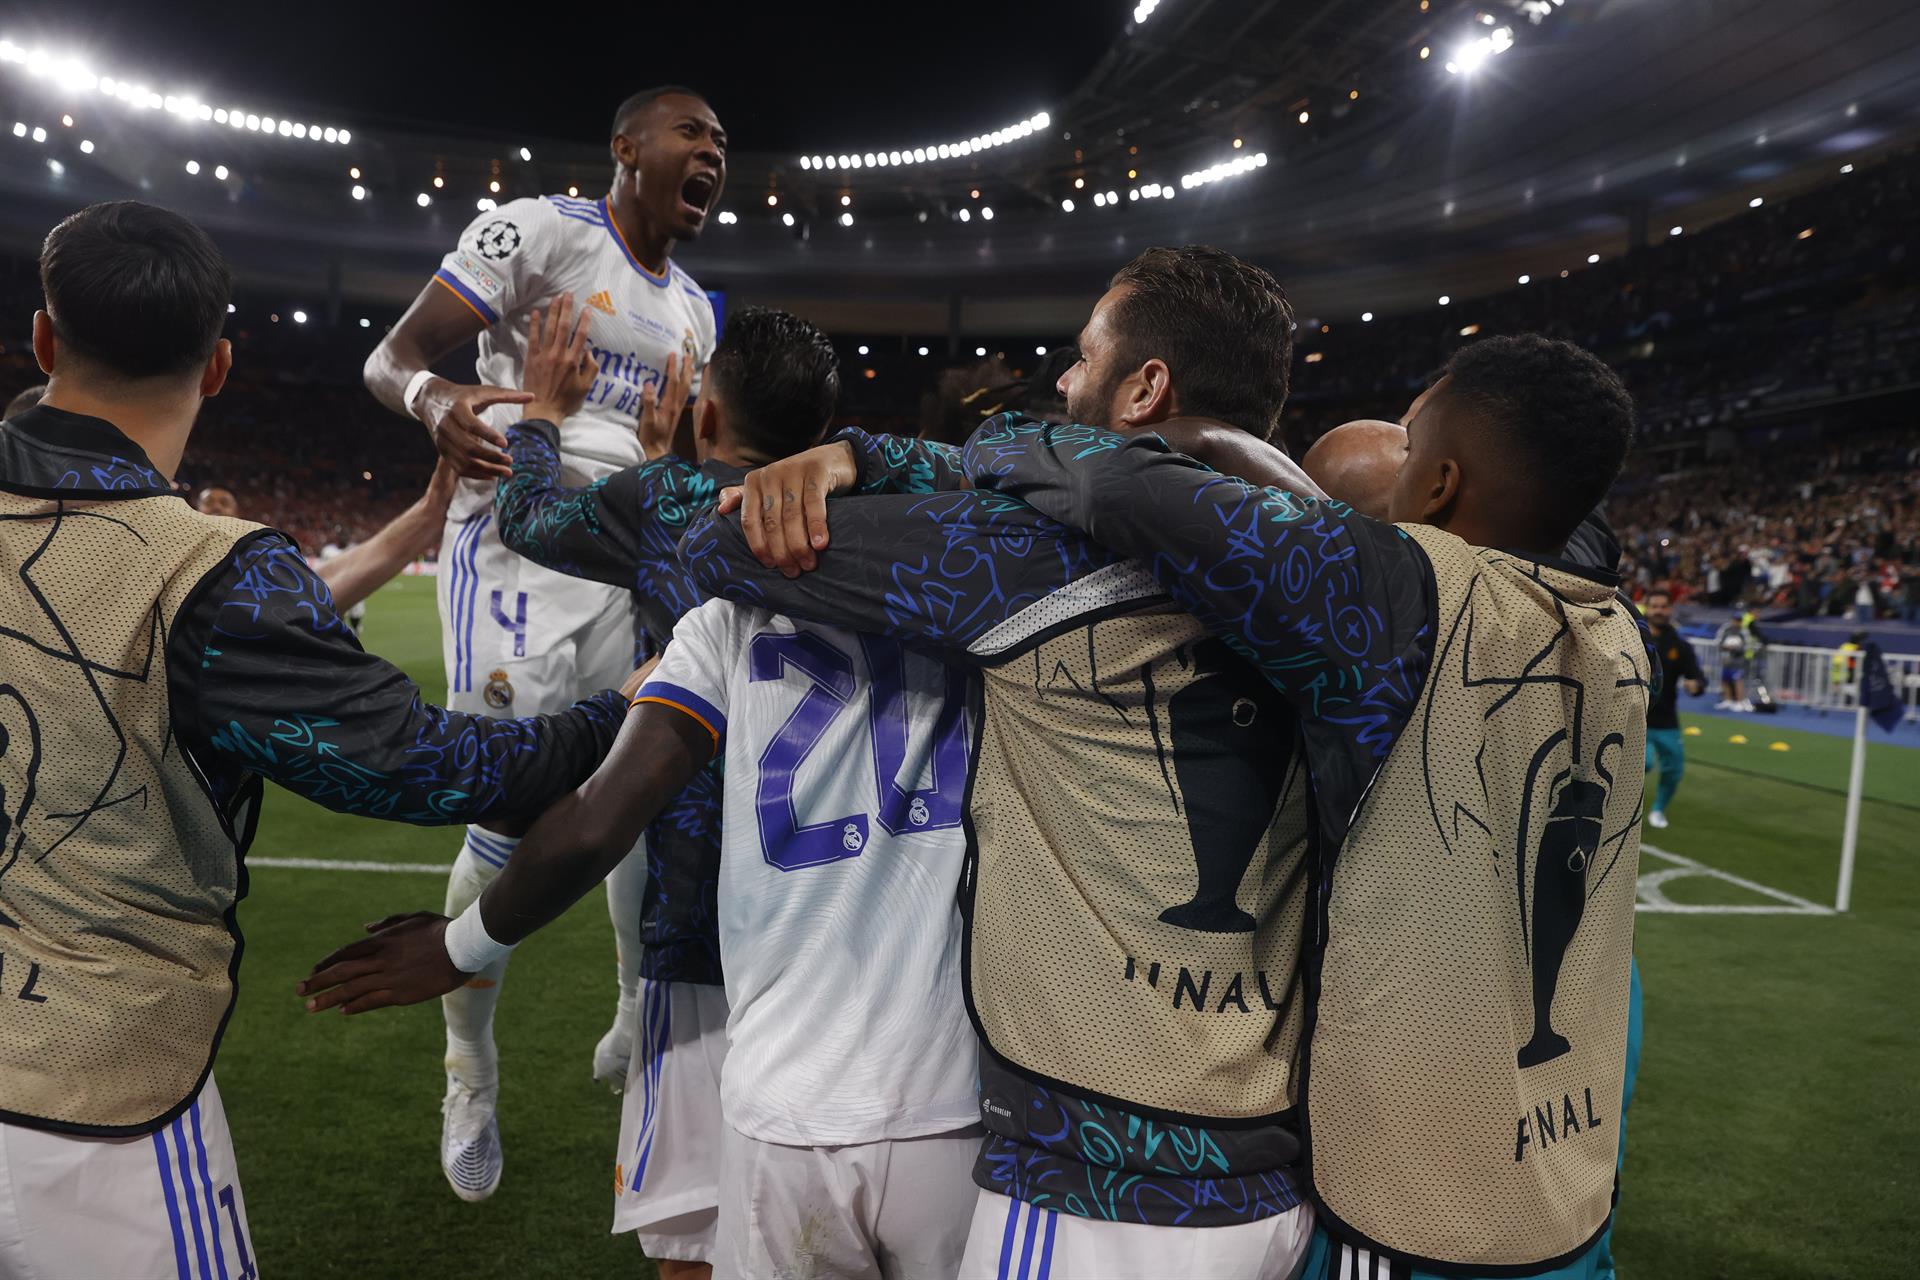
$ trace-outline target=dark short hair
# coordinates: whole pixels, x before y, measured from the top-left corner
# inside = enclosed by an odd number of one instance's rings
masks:
[[[635,114],[659,98],[672,95],[684,96],[706,102],[705,95],[697,90],[681,85],[667,84],[643,89],[631,95],[622,102],[614,113],[610,137],[619,135],[625,132]]]
[[[1616,373],[1593,354],[1573,344],[1533,334],[1485,338],[1456,352],[1444,371],[1449,380],[1445,395],[1454,403],[1467,405],[1498,434],[1498,456],[1515,470],[1525,508],[1517,513],[1531,520],[1542,542],[1563,542],[1602,499],[1620,472],[1634,435],[1634,402]]]
[[[1656,596],[1665,598],[1671,603],[1673,598],[1672,593],[1669,589],[1662,587],[1653,587],[1647,591],[1645,598],[1645,602],[1649,602]]]
[[[725,402],[730,427],[738,442],[779,458],[815,445],[833,416],[839,392],[839,359],[827,335],[808,321],[783,310],[751,306],[732,312],[705,372]]]
[[[93,205],[64,219],[47,235],[39,261],[46,306],[60,345],[109,376],[131,379],[185,374],[205,364],[220,338],[231,293],[231,271],[210,238],[187,219],[167,210],[132,200]]]
[[[37,384],[28,387],[16,394],[7,404],[4,411],[0,411],[0,421],[9,420],[39,404],[48,389],[46,384]]]
[[[1116,305],[1112,318],[1122,362],[1130,368],[1156,357],[1167,364],[1181,413],[1217,419],[1267,440],[1276,428],[1288,394],[1293,338],[1293,311],[1279,282],[1268,271],[1207,245],[1150,248],[1113,275],[1109,287],[1129,286],[1129,293]]]

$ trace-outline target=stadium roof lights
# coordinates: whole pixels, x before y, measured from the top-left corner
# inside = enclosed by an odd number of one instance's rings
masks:
[[[247,131],[330,144],[351,143],[351,130],[261,115],[230,107],[215,107],[191,94],[166,94],[150,89],[145,82],[119,78],[95,73],[74,57],[58,58],[40,49],[28,50],[9,39],[0,39],[0,63],[19,65],[32,77],[44,79],[74,93],[97,93],[136,110],[161,110],[188,122],[209,122]]]
[[[1162,0],[1139,0],[1132,12],[1132,21],[1137,26],[1142,25],[1157,9]]]
[[[1025,138],[1048,127],[1052,121],[1045,111],[1005,128],[957,142],[904,150],[826,155],[808,154],[799,157],[800,168],[812,170],[878,168],[924,163],[963,157]]]
[[[1183,189],[1190,189],[1227,178],[1235,177],[1267,164],[1268,158],[1266,152],[1259,152],[1252,156],[1244,156],[1212,166],[1207,169],[1187,174],[1181,178],[1180,185]]]
[[[1465,41],[1454,50],[1453,55],[1445,64],[1446,71],[1451,74],[1472,74],[1493,57],[1506,51],[1514,45],[1514,34],[1511,28],[1503,26],[1497,28],[1488,35]]]

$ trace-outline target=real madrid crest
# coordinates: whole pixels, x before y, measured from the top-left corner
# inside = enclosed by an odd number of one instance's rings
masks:
[[[503,710],[509,708],[513,702],[514,691],[507,674],[504,670],[497,669],[489,673],[488,681],[483,690],[483,698],[489,707]]]

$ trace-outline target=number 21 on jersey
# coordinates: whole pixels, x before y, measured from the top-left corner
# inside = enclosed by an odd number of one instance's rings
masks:
[[[785,872],[860,857],[875,821],[888,835],[951,828],[960,825],[967,780],[966,687],[964,672],[943,667],[945,695],[931,733],[931,786],[915,789],[902,785],[901,774],[909,763],[912,709],[905,678],[906,653],[895,640],[863,634],[857,637],[871,677],[867,689],[861,690],[852,657],[816,634],[804,632],[756,634],[749,645],[750,680],[779,681],[791,671],[804,678],[807,687],[801,699],[760,755],[755,807],[763,855],[768,864]],[[794,792],[797,772],[840,717],[864,713],[877,790],[873,810],[812,820],[798,812]],[[920,761],[915,758],[910,783],[921,775]]]

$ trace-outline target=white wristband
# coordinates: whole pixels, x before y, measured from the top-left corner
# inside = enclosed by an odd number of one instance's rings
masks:
[[[410,415],[421,421],[418,400],[424,388],[436,375],[429,369],[424,368],[417,371],[410,379],[403,394],[403,404]]]
[[[444,943],[449,959],[457,970],[464,973],[478,973],[495,963],[505,959],[513,949],[513,945],[497,942],[488,933],[480,915],[480,904],[477,899],[448,924],[444,932]]]

